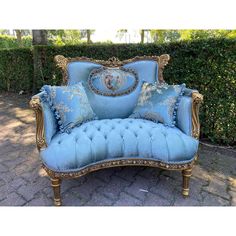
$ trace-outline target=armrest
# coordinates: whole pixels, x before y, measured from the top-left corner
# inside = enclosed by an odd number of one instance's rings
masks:
[[[53,136],[57,131],[57,122],[55,117],[53,113],[50,108],[49,104],[45,101],[44,96],[45,92],[41,92],[31,98],[30,105],[30,107],[34,110],[36,117],[36,144],[39,151],[43,148],[47,147],[49,144]]]
[[[203,100],[203,96],[197,91],[196,90],[186,89],[184,95],[181,99],[178,109],[177,114],[177,127],[183,131],[184,133],[197,139],[199,138],[200,132],[199,111],[200,104],[201,104]]]

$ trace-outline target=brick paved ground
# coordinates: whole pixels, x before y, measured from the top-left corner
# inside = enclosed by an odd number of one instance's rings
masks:
[[[126,167],[103,170],[95,172],[76,180],[67,180],[62,183],[62,192],[63,204],[67,206],[136,206],[223,206],[236,205],[236,154],[235,150],[226,150],[218,148],[211,148],[201,145],[199,163],[194,168],[191,182],[190,197],[184,200],[181,195],[181,185],[182,181],[180,172],[168,171],[153,168],[135,167]],[[52,191],[50,186],[50,182],[44,171],[39,168],[40,164],[37,151],[35,147],[35,128],[33,112],[28,107],[28,97],[21,95],[1,93],[0,96],[0,206],[50,206],[53,204],[52,199]]]

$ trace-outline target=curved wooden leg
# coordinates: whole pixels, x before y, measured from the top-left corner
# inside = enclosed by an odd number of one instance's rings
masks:
[[[62,202],[61,203],[60,187],[61,183],[61,179],[57,178],[51,178],[51,186],[53,187],[54,197],[54,205],[57,206],[61,206]]]
[[[189,181],[192,174],[192,168],[188,169],[182,170],[183,181],[182,194],[184,197],[188,197],[189,195]]]
[[[199,156],[198,152],[197,152],[194,158],[194,164],[197,164],[199,157]]]

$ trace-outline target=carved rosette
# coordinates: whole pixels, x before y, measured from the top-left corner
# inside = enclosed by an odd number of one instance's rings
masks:
[[[56,63],[57,67],[58,67],[62,70],[63,76],[63,84],[67,84],[68,78],[68,74],[67,67],[68,63],[73,62],[79,61],[90,62],[100,64],[106,67],[119,67],[124,65],[125,64],[137,61],[144,60],[149,60],[156,61],[158,64],[158,78],[160,83],[164,82],[163,73],[164,68],[168,63],[170,57],[168,54],[164,54],[160,56],[137,56],[131,59],[121,61],[117,58],[116,57],[112,57],[107,60],[98,60],[90,58],[85,57],[81,57],[69,58],[71,57],[65,58],[64,56],[60,55],[55,56],[54,60]]]
[[[203,101],[203,97],[200,93],[196,92],[193,92],[192,95],[192,136],[197,139],[199,139],[200,133],[200,129],[199,112],[199,108],[201,104]]]
[[[103,65],[104,65],[108,67],[118,67],[123,65],[123,64],[119,59],[115,57],[112,57],[107,60],[108,61],[103,61]]]
[[[117,160],[105,161],[102,163],[93,164],[92,166],[86,167],[78,171],[72,172],[56,172],[50,169],[43,164],[42,165],[42,166],[46,171],[51,178],[77,178],[87,174],[91,172],[106,168],[114,167],[127,166],[139,166],[156,167],[164,169],[173,170],[180,170],[189,169],[193,167],[194,161],[188,163],[180,164],[170,164],[152,160],[147,160],[136,158],[134,159]]]
[[[39,151],[43,148],[47,146],[46,143],[44,131],[44,121],[42,109],[39,97],[33,97],[30,102],[30,107],[34,110],[36,117],[36,144]]]

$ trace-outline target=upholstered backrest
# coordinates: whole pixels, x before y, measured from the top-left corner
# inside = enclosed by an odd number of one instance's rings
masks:
[[[143,82],[155,83],[158,79],[160,82],[164,82],[162,73],[164,67],[168,62],[170,56],[166,54],[159,56],[148,56],[138,57],[120,62],[117,58],[112,58],[106,61],[100,60],[95,60],[83,57],[77,58],[66,58],[60,55],[55,57],[57,64],[63,71],[63,80],[65,84],[73,85],[81,81],[84,86],[92,108],[100,119],[111,118],[127,118],[132,112],[137,102]]]

